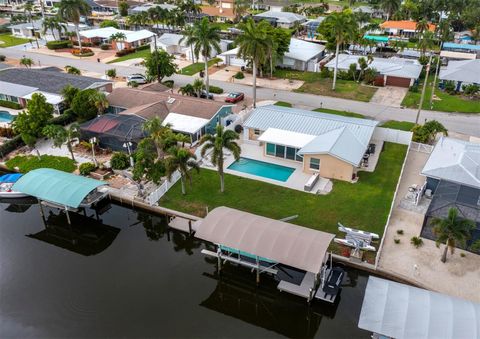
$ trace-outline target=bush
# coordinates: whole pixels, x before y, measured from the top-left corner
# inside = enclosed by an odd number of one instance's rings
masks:
[[[394,238],[394,242],[395,244],[399,244],[400,243],[400,239],[396,238]]]
[[[134,88],[137,88],[139,84],[135,81],[129,81],[127,84],[127,86]]]
[[[0,146],[0,158],[4,158],[11,152],[25,145],[20,135],[18,135],[13,138],[5,142],[1,145]]]
[[[21,105],[15,102],[3,100],[0,100],[0,106],[1,106],[14,109],[21,109],[22,107]]]
[[[83,46],[81,52],[80,49],[72,49],[71,54],[72,54],[76,56],[93,56],[94,54],[94,52],[89,48],[83,48]]]
[[[234,75],[234,78],[239,79],[244,79],[245,77],[243,72],[240,71],[238,72]]]
[[[417,43],[419,41],[417,37],[411,37],[407,40],[412,43]]]
[[[4,62],[6,60],[6,56],[4,55],[0,55],[0,62]]]
[[[401,229],[400,229],[395,232],[399,235],[403,235],[404,233],[405,232]]]
[[[136,48],[136,51],[138,51],[150,49],[150,45],[148,44],[144,44],[146,45],[142,45]]]
[[[419,88],[418,84],[415,83],[414,85],[410,86],[409,91],[413,93],[417,93],[419,92]]]
[[[450,94],[454,94],[456,93],[455,82],[450,80],[445,82],[444,87],[445,91]]]
[[[73,160],[67,157],[47,155],[41,155],[40,159],[36,156],[29,155],[31,156],[17,156],[11,159],[6,162],[6,166],[11,170],[17,167],[21,173],[26,173],[32,170],[40,168],[50,168],[60,170],[66,172],[73,172],[76,168],[75,164]]]
[[[114,67],[113,69],[109,69],[106,71],[106,75],[110,78],[115,78],[116,76],[116,70]]]
[[[410,241],[412,245],[416,248],[418,248],[422,246],[423,244],[423,240],[419,237],[413,236],[415,237],[412,237]]]
[[[72,47],[72,43],[68,40],[56,40],[54,41],[50,41],[46,43],[46,47],[51,50],[63,49]]]
[[[67,109],[60,115],[49,120],[50,121],[46,124],[60,125],[65,126],[75,121],[76,119],[74,112],[70,109]]]
[[[96,167],[93,163],[87,162],[88,163],[83,163],[79,166],[79,170],[80,174],[85,176],[89,175],[92,171],[94,171]]]
[[[109,50],[111,47],[111,45],[107,43],[103,43],[105,44],[101,44],[100,47],[102,50]]]
[[[209,92],[215,94],[222,94],[224,92],[222,88],[215,86],[209,86]]]
[[[326,67],[323,67],[320,72],[320,77],[323,78],[330,78],[332,76],[332,72]]]
[[[462,88],[463,90],[465,95],[472,95],[472,96],[477,94],[480,90],[480,86],[475,84],[470,84],[468,85],[463,85]]]
[[[127,48],[129,49],[124,49],[116,52],[116,57],[119,57],[134,53],[135,51],[135,49],[133,48]]]
[[[121,170],[128,168],[130,165],[130,161],[128,155],[122,152],[115,152],[112,156],[111,160],[110,161],[111,167],[112,169]]]
[[[161,83],[169,88],[173,88],[174,86],[174,80],[167,80],[165,81],[164,81]]]
[[[79,119],[81,121],[87,121],[96,117],[98,111],[93,100],[93,96],[98,92],[94,89],[87,89],[81,91],[75,95],[71,105],[71,109],[74,113]]]

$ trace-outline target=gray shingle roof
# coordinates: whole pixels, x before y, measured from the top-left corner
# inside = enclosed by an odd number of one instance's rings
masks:
[[[86,89],[92,87],[96,84],[102,83],[102,84],[110,82],[95,78],[64,73],[57,68],[48,67],[48,68],[35,69],[17,68],[13,68],[5,69],[0,71],[0,81],[26,86],[38,88],[41,91],[56,94],[61,94],[62,89],[69,84],[80,89]]]

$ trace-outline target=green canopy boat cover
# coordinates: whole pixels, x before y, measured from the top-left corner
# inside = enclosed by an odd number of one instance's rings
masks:
[[[100,186],[106,185],[107,183],[100,181],[53,169],[41,168],[29,172],[21,177],[13,186],[12,190],[30,195],[42,200],[73,208],[78,208],[84,198],[91,192]]]
[[[370,35],[366,35],[362,38],[369,40],[372,40],[378,42],[387,42],[389,41],[389,37],[385,36],[378,36]]]

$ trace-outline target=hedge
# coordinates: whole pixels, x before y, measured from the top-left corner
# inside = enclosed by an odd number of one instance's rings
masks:
[[[145,49],[150,49],[150,45],[148,44],[144,44],[146,45],[142,45],[136,48],[136,51],[147,50]]]
[[[13,109],[21,109],[22,107],[21,105],[15,102],[3,100],[0,100],[0,106],[1,106]]]
[[[70,109],[67,109],[60,115],[49,120],[48,124],[60,125],[65,126],[69,124],[74,122],[76,119],[75,113]]]
[[[215,86],[209,86],[209,92],[211,93],[218,94],[222,94],[224,92],[222,88]]]
[[[124,56],[130,54],[134,53],[135,51],[135,49],[134,48],[130,48],[128,49],[124,49],[117,52],[116,53],[115,55],[118,57]]]
[[[62,49],[68,48],[72,47],[72,43],[68,40],[56,40],[54,41],[50,41],[46,43],[46,47],[51,50]]]
[[[89,175],[92,171],[94,171],[96,167],[93,163],[87,162],[86,163],[82,163],[79,167],[79,171],[81,175],[85,176]]]
[[[13,138],[0,145],[0,158],[5,158],[8,154],[16,149],[25,145],[20,135],[18,135]]]
[[[104,43],[106,44],[101,44],[100,47],[102,50],[109,50],[111,47],[111,45],[109,44]]]

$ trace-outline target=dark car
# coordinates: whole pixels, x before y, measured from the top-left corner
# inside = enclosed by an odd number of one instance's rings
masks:
[[[204,90],[203,89],[200,95],[200,98],[204,98],[203,99],[207,98],[207,92]],[[214,100],[214,97],[212,93],[209,93],[208,98],[208,99],[213,100]]]
[[[232,103],[236,103],[242,101],[244,98],[244,93],[236,92],[232,92],[234,93],[231,93],[226,97],[225,102]]]

